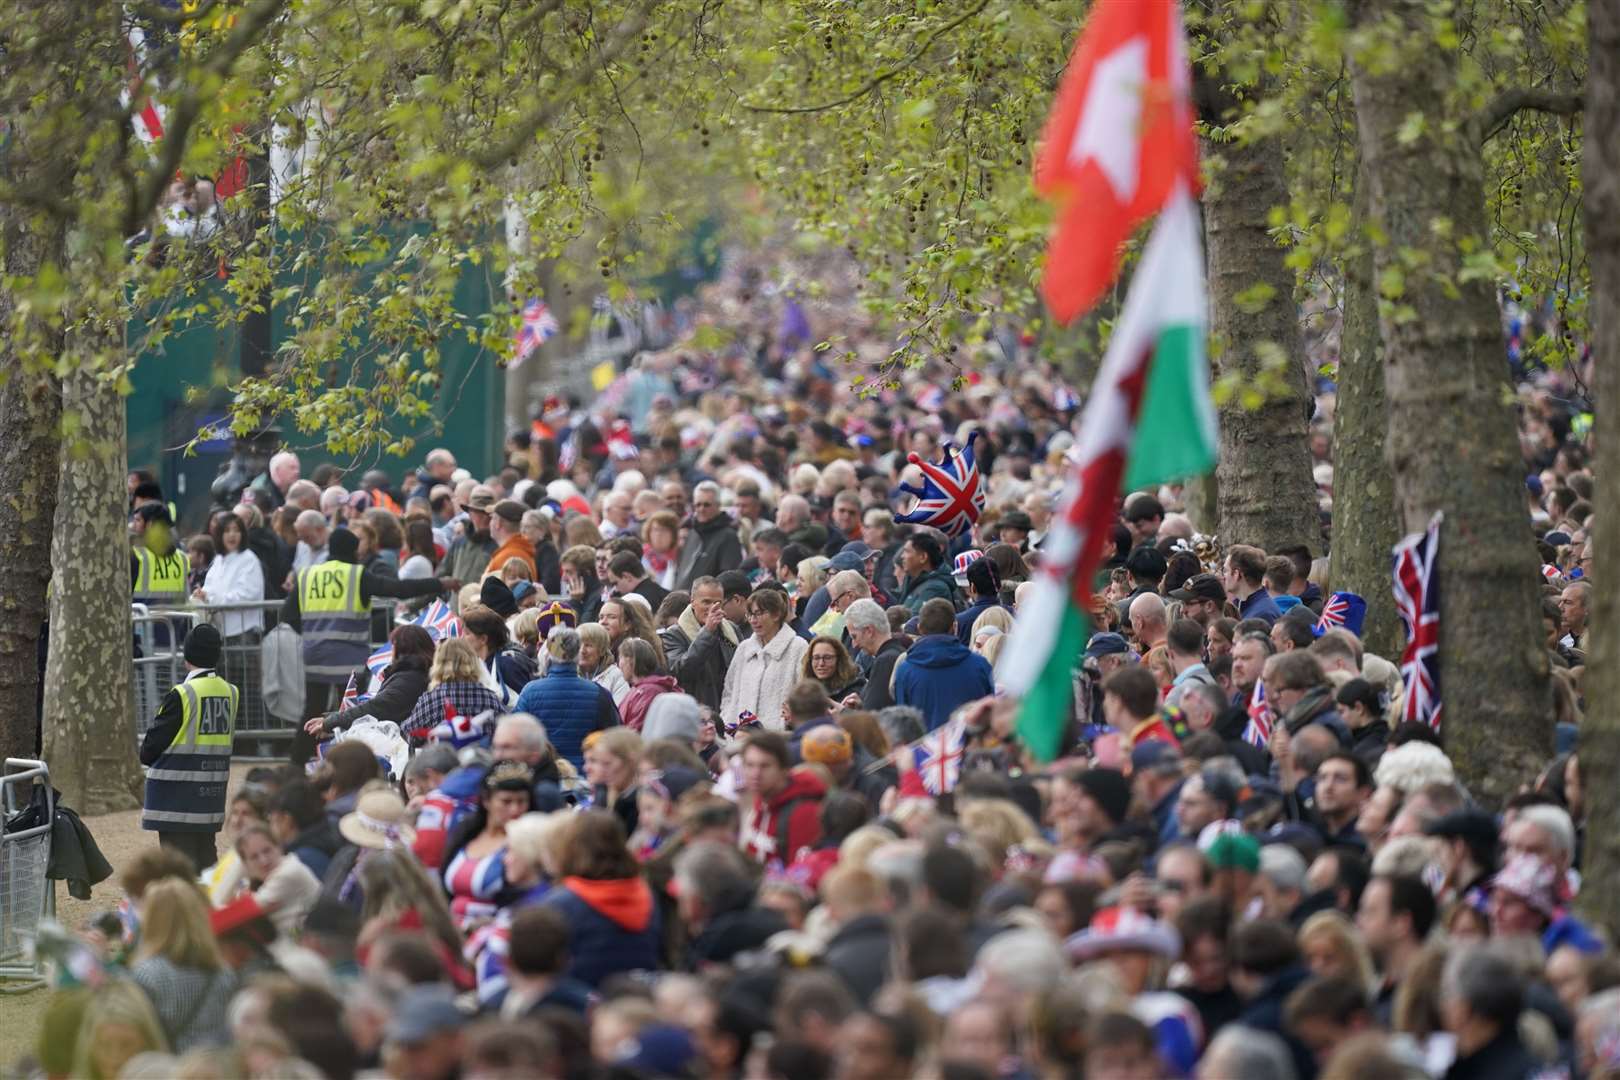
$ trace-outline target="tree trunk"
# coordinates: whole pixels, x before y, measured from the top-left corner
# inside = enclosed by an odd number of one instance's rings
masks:
[[[84,815],[139,807],[142,778],[136,755],[136,730],[133,717],[130,548],[126,533],[126,414],[116,377],[99,358],[123,353],[122,327],[109,320],[95,320],[69,338],[74,355],[62,383],[64,415],[74,416],[88,437],[64,445],[52,545],[51,645],[45,677],[45,747],[53,778],[67,803]]]
[[[1371,241],[1366,237],[1367,185],[1365,176],[1357,176],[1351,245],[1344,267],[1344,305],[1337,382],[1337,406],[1333,439],[1334,485],[1330,582],[1333,590],[1354,592],[1368,601],[1362,639],[1367,650],[1386,658],[1397,658],[1405,642],[1391,599],[1391,548],[1398,538],[1393,481],[1386,454],[1388,422]]]
[[[1441,612],[1439,663],[1447,748],[1463,781],[1487,802],[1499,804],[1545,763],[1553,747],[1547,657],[1541,622],[1538,564],[1523,505],[1524,466],[1517,439],[1499,309],[1491,280],[1463,277],[1459,248],[1488,246],[1481,148],[1472,124],[1443,114],[1457,87],[1457,51],[1434,41],[1429,6],[1414,0],[1360,0],[1357,16],[1381,37],[1372,67],[1363,55],[1353,65],[1355,107],[1373,223],[1384,237],[1374,257],[1386,303],[1380,308],[1389,421],[1388,450],[1401,524],[1408,532],[1422,529],[1435,510],[1445,511],[1438,563]],[[1408,119],[1417,105],[1428,110],[1419,131]]]
[[[0,551],[6,552],[6,573],[0,576],[0,757],[38,757],[39,638],[46,616],[47,586],[50,576],[50,542],[57,490],[60,390],[50,372],[28,370],[9,347],[13,340],[8,334],[0,343],[0,366],[13,375],[0,384],[0,493]],[[9,279],[30,278],[45,264],[62,262],[62,233],[59,227],[43,234],[22,221],[16,208],[6,208],[0,230],[5,253],[4,271]],[[11,326],[16,316],[16,292],[0,289],[0,325]]]
[[[1235,141],[1205,148],[1214,173],[1202,201],[1210,288],[1213,373],[1217,379],[1236,374],[1244,387],[1260,389],[1264,400],[1245,402],[1240,392],[1219,408],[1219,460],[1216,471],[1221,545],[1250,544],[1271,552],[1292,544],[1305,544],[1320,555],[1323,544],[1308,442],[1312,402],[1301,361],[1303,345],[1294,293],[1294,273],[1285,263],[1285,252],[1268,233],[1270,209],[1288,203],[1280,146],[1268,139],[1244,145]],[[1211,85],[1213,80],[1201,78],[1200,101],[1212,122],[1231,109],[1233,103]]]
[[[1612,584],[1620,579],[1620,495],[1620,369],[1620,170],[1620,0],[1588,0],[1589,67],[1583,155],[1586,242],[1591,284],[1588,305],[1598,421],[1594,467],[1595,539],[1588,539],[1596,582],[1608,584],[1591,590],[1593,609],[1586,692],[1590,706],[1582,722],[1580,750],[1588,809],[1583,889],[1579,900],[1584,911],[1613,934],[1620,933],[1620,785],[1614,782],[1620,771],[1620,597]]]

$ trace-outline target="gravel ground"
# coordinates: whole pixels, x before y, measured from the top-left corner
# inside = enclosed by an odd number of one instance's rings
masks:
[[[83,927],[92,915],[115,907],[124,895],[118,883],[118,872],[135,854],[157,843],[156,834],[140,829],[140,811],[134,810],[84,819],[102,851],[114,868],[114,875],[94,887],[90,901],[80,901],[69,896],[64,883],[55,882],[59,921],[71,930]],[[38,990],[20,994],[0,994],[0,1076],[7,1075],[9,1066],[31,1050],[48,995],[47,991]],[[250,765],[240,763],[232,766],[232,791],[240,784]]]

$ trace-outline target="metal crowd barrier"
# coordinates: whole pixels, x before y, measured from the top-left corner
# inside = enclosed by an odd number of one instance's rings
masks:
[[[220,630],[225,643],[219,674],[241,691],[233,757],[281,759],[298,724],[277,718],[265,710],[262,692],[262,637],[278,624],[282,600],[227,604],[193,604],[172,608],[150,608],[140,604],[132,604],[132,627],[136,648],[134,687],[135,726],[139,736],[146,734],[168,690],[186,677],[182,646],[186,633],[194,622],[207,621]],[[392,624],[393,598],[375,598],[372,607],[382,616],[372,621],[373,646],[384,644]],[[252,629],[252,620],[232,617],[259,614],[259,629]]]
[[[47,877],[50,856],[55,807],[47,766],[43,761],[6,758],[0,780],[0,993],[24,992],[44,985],[44,970],[32,947],[42,921],[55,916],[55,891]],[[9,825],[32,804],[36,786],[43,788],[44,817],[42,823],[8,832]]]

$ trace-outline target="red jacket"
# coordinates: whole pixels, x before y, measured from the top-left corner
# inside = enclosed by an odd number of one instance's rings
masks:
[[[634,684],[619,707],[622,724],[636,732],[641,732],[647,711],[654,698],[664,693],[679,691],[676,680],[668,675],[655,674],[642,679]]]
[[[741,840],[743,851],[761,863],[787,865],[794,861],[801,849],[813,847],[821,837],[819,817],[821,799],[826,795],[826,786],[815,773],[802,769],[794,769],[782,791],[768,800],[755,797],[743,823]]]

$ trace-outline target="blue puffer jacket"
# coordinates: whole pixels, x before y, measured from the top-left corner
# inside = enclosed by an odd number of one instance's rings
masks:
[[[590,732],[617,725],[620,720],[610,692],[592,681],[579,677],[575,664],[553,661],[544,677],[534,679],[527,684],[518,698],[515,711],[530,714],[540,720],[559,757],[565,758],[577,768],[583,767],[583,740]]]
[[[569,926],[569,977],[594,987],[614,974],[655,970],[660,966],[661,920],[651,892],[643,878],[601,880],[567,877],[541,901],[561,913]]]
[[[993,694],[994,686],[991,666],[983,657],[972,652],[952,635],[940,634],[922,637],[916,641],[896,669],[894,680],[894,696],[896,704],[914,706],[923,713],[928,729],[932,731],[946,723],[953,711],[964,704]]]

